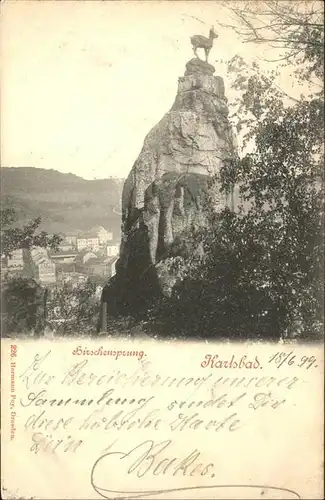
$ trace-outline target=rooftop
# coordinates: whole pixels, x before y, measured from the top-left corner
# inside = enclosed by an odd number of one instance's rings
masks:
[[[102,260],[97,257],[93,257],[89,259],[85,262],[85,266],[86,265],[101,264],[102,262]]]
[[[82,261],[84,256],[89,254],[95,256],[93,257],[97,258],[97,254],[91,250],[87,250],[85,249],[76,254],[75,260],[78,261]]]
[[[106,265],[112,263],[119,258],[117,257],[119,256],[111,256],[113,257],[108,257],[102,258],[98,257],[89,259],[86,263],[86,265]]]
[[[91,230],[91,232],[98,232],[100,231],[113,232],[107,229],[102,226],[98,225],[99,226],[94,226]]]
[[[113,256],[105,258],[104,262],[107,264],[109,263],[113,263],[113,262],[118,260],[119,258],[119,256]]]
[[[82,233],[78,234],[77,239],[90,239],[90,238],[94,239],[98,239],[98,235],[96,233],[90,232],[88,233]]]
[[[60,257],[71,256],[76,256],[77,254],[77,252],[73,250],[69,251],[60,251],[51,253],[50,256],[52,258]]]

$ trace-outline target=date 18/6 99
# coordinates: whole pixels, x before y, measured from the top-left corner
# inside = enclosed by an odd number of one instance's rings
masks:
[[[286,352],[278,352],[271,356],[269,360],[269,363],[275,364],[277,368],[279,368],[284,365],[291,366],[293,365],[300,368],[310,369],[311,367],[318,368],[317,361],[315,356],[306,356],[306,355],[298,357],[292,351],[288,353]]]

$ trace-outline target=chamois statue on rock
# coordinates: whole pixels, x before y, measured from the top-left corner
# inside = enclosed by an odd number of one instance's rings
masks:
[[[190,40],[193,47],[193,50],[196,57],[199,58],[197,51],[198,48],[203,48],[205,52],[206,63],[207,61],[208,63],[208,58],[211,48],[212,48],[214,39],[218,38],[218,36],[215,32],[213,27],[212,27],[209,32],[209,38],[205,37],[206,36],[196,35],[192,36]]]

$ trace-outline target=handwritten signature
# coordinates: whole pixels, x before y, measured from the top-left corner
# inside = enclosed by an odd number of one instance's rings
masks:
[[[216,476],[214,463],[204,463],[201,457],[201,452],[196,449],[183,458],[166,456],[165,452],[169,452],[173,441],[167,440],[156,443],[151,440],[146,440],[128,451],[109,451],[100,456],[95,462],[91,471],[91,484],[94,490],[103,498],[110,500],[128,500],[150,498],[162,495],[164,499],[170,498],[178,492],[177,496],[179,500],[183,498],[194,498],[191,494],[199,490],[204,490],[205,499],[215,499],[218,491],[218,498],[224,498],[240,500],[241,491],[245,490],[243,498],[257,498],[300,499],[299,494],[292,490],[275,486],[259,485],[227,485],[218,484],[183,487],[163,488],[152,490],[146,488],[127,490],[113,489],[117,477],[122,474],[125,482],[125,474],[128,475],[128,484],[132,483],[137,477],[140,481],[145,475],[158,476],[170,480],[178,475],[183,477],[209,478],[213,480]],[[184,497],[178,495],[184,491]],[[118,467],[122,465],[122,470]]]

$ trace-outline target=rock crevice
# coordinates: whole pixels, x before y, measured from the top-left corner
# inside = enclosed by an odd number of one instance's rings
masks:
[[[124,185],[122,196],[122,240],[118,265],[114,283],[108,285],[103,296],[107,303],[114,294],[114,305],[117,301],[127,310],[131,305],[136,294],[159,292],[166,288],[154,271],[156,264],[163,259],[174,240],[193,224],[200,223],[202,200],[203,193],[209,176],[218,174],[225,159],[231,157],[234,151],[234,139],[228,119],[228,110],[223,79],[218,76],[213,76],[215,70],[213,66],[195,58],[186,63],[185,75],[179,78],[177,95],[171,108],[145,138],[142,149]],[[220,198],[220,209],[229,202],[223,194]]]

